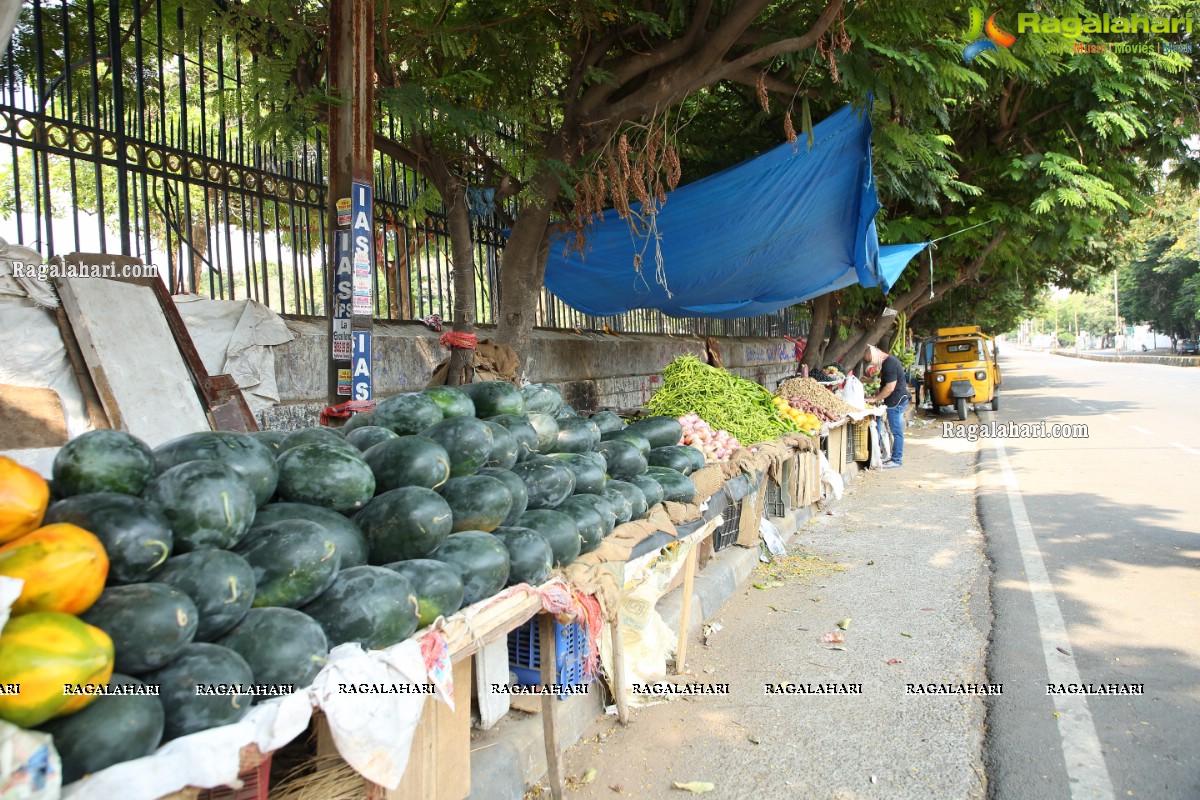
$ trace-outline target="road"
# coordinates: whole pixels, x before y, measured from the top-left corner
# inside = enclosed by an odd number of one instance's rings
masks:
[[[993,566],[992,595],[994,618],[988,663],[989,681],[1004,684],[1003,695],[990,699],[985,753],[990,795],[1001,800],[1049,798],[1200,798],[1200,588],[1200,425],[1196,421],[1200,369],[1089,361],[1010,349],[1000,352],[1004,379],[999,412],[981,411],[967,422],[1086,424],[1083,438],[1009,438],[980,441],[980,513]],[[1050,683],[1144,685],[1144,695],[1047,695]]]

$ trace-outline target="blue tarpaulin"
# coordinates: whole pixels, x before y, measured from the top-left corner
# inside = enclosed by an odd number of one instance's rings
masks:
[[[879,207],[871,169],[871,126],[865,110],[846,106],[814,127],[814,144],[810,150],[803,136],[796,144],[786,143],[758,157],[670,192],[656,215],[657,241],[666,287],[657,280],[656,240],[641,228],[636,236],[611,208],[587,231],[584,251],[574,250],[567,235],[552,238],[545,276],[546,287],[569,306],[585,313],[607,317],[638,308],[658,309],[670,315],[736,318],[769,313],[857,282],[889,290],[906,262],[925,245],[879,246],[873,219]],[[642,260],[640,271],[634,267],[638,254]]]

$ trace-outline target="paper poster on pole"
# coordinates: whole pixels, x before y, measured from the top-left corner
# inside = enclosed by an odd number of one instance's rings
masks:
[[[352,387],[351,396],[353,400],[370,400],[372,391],[371,374],[371,333],[367,331],[355,331],[352,364],[352,375],[351,379]]]
[[[333,360],[350,361],[352,353],[352,344],[351,329],[353,290],[353,275],[351,235],[349,230],[337,230],[335,234],[335,245],[336,267],[334,282],[334,297],[332,327],[332,356]]]
[[[373,243],[374,236],[373,221],[372,186],[368,183],[355,181],[352,185],[352,226],[351,230],[354,242],[353,273],[353,297],[352,310],[355,315],[370,316],[373,312],[372,283],[372,274],[374,262]]]

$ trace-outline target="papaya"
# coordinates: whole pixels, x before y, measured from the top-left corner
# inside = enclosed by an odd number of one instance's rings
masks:
[[[29,728],[51,719],[81,710],[98,696],[81,690],[78,694],[65,691],[66,686],[107,684],[113,673],[114,651],[112,642],[107,634],[67,613],[48,611],[31,613],[11,619],[0,634],[0,686],[19,686],[19,691],[0,693],[0,718],[19,726]]]
[[[35,472],[6,457],[0,456],[0,544],[6,543],[34,530],[40,526],[49,501],[49,487],[46,481]]]
[[[109,558],[100,540],[90,532],[71,523],[57,523],[40,528],[0,547],[0,575],[24,580],[24,587],[11,609],[14,616],[41,611],[52,611],[79,614],[87,610],[103,592],[109,568]]]

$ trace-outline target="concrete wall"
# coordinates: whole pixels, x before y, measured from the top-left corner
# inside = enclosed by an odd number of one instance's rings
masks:
[[[1164,365],[1190,367],[1200,367],[1200,356],[1174,356],[1129,354],[1117,355],[1092,354],[1061,350],[1055,350],[1051,352],[1056,355],[1095,361],[1157,364]]]
[[[678,356],[689,353],[706,360],[704,338],[643,334],[570,333],[554,331],[535,331],[529,372],[535,381],[557,384],[572,407],[583,409],[602,407],[632,408],[642,406],[662,381],[662,369]],[[290,344],[275,348],[276,368],[281,404],[259,414],[261,427],[287,430],[314,424],[325,403],[328,338],[325,321],[288,319],[286,324],[296,337]],[[426,387],[436,366],[449,354],[438,342],[438,334],[416,323],[375,323],[373,339],[373,386],[376,399]],[[792,344],[769,338],[721,339],[717,343],[726,369],[773,390],[779,380],[795,372]]]

